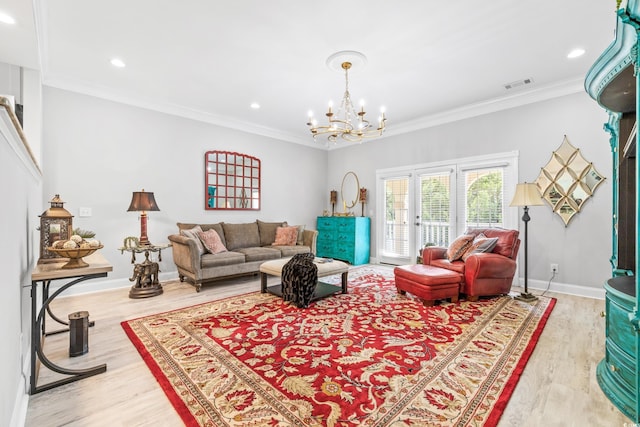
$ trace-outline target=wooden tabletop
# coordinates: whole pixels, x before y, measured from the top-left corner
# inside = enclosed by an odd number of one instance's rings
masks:
[[[90,266],[81,268],[69,269],[61,269],[61,266],[67,263],[66,259],[60,262],[38,263],[32,272],[32,281],[50,280],[77,277],[93,274],[111,272],[113,268],[102,255],[99,251],[82,259]]]

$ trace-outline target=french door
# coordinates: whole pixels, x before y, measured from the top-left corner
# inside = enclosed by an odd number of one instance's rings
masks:
[[[506,201],[511,199],[517,180],[517,153],[461,160],[455,163],[424,165],[398,170],[378,171],[376,236],[377,252],[380,263],[403,264],[415,263],[419,250],[427,245],[446,246],[468,227],[500,227],[517,228],[517,209],[506,210]]]

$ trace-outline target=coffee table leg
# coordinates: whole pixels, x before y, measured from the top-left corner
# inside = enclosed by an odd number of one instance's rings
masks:
[[[343,294],[347,294],[348,292],[347,284],[348,280],[348,271],[343,273],[342,273],[341,277],[342,281],[342,292]]]
[[[266,293],[267,289],[267,274],[263,272],[260,272],[261,280],[261,293]]]

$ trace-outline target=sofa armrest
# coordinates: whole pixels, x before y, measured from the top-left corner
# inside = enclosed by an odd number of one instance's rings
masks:
[[[517,266],[516,261],[501,255],[493,253],[477,253],[469,256],[465,262],[465,283],[473,283],[479,279],[513,279]]]
[[[309,230],[305,229],[303,232],[303,245],[311,247],[310,248],[311,253],[315,255],[316,253],[316,243],[318,234],[318,230]]]
[[[199,252],[195,242],[190,238],[180,235],[174,234],[168,236],[168,240],[172,243],[172,251],[174,263],[179,267],[183,269],[191,272],[199,276],[201,265]]]
[[[422,252],[423,262],[424,265],[430,265],[432,260],[438,259],[442,259],[446,258],[446,254],[447,248],[445,247],[433,246],[429,246],[424,248]]]

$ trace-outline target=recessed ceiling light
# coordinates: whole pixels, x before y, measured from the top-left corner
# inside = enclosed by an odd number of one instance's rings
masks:
[[[12,25],[16,23],[15,19],[11,16],[3,12],[0,12],[0,22]]]
[[[249,106],[253,109],[259,109],[260,107],[260,105],[256,102],[254,102]]]
[[[117,58],[114,58],[110,61],[113,66],[120,68],[124,68],[126,65],[122,60]]]
[[[585,54],[585,50],[581,48],[577,48],[573,50],[567,55],[567,58],[571,59],[579,57]]]

